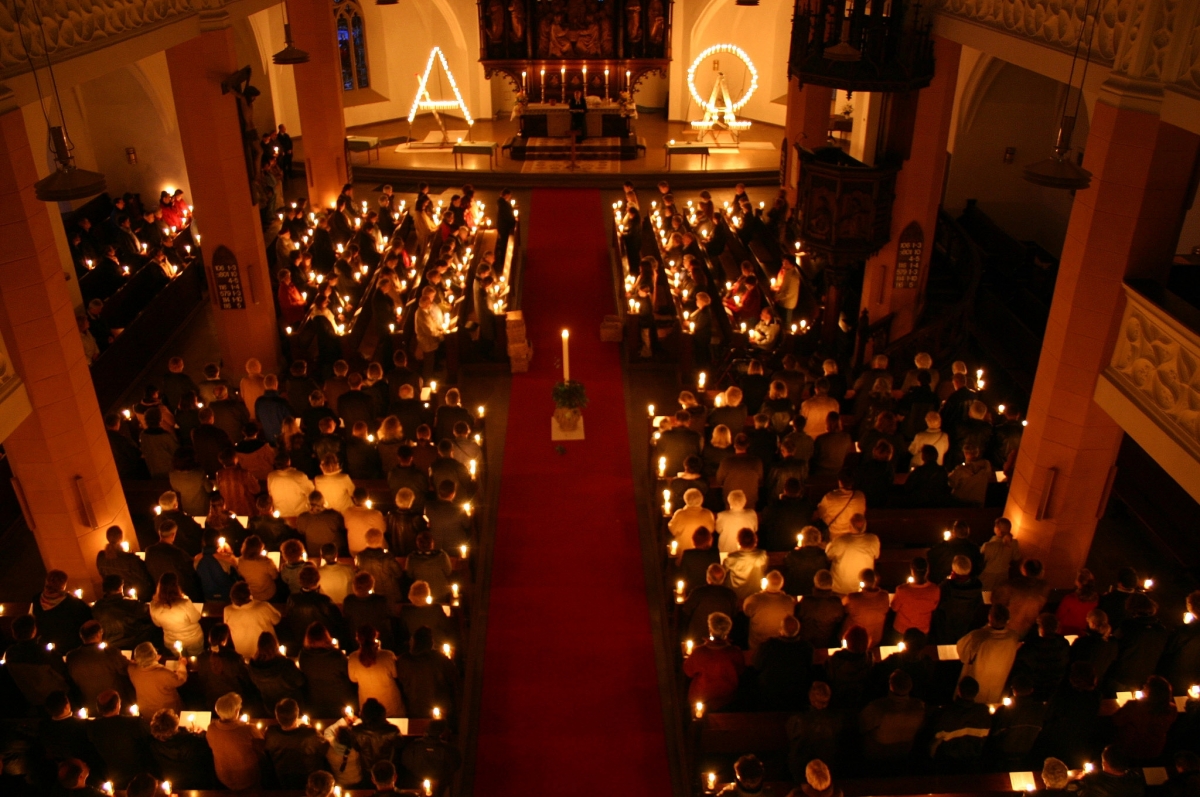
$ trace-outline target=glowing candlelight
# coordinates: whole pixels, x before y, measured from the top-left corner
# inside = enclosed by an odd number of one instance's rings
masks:
[[[685,648],[685,654],[690,656],[694,649],[694,641],[689,638],[684,642]]]
[[[705,712],[705,705],[702,701],[697,701],[694,705],[693,709],[694,713],[694,717],[697,719],[703,719]]]
[[[658,469],[659,477],[661,478],[665,477],[666,471],[667,460],[665,456],[660,456],[658,463]]]
[[[468,547],[465,543],[459,546],[461,558],[466,559],[468,555]]]
[[[563,382],[570,382],[569,365],[569,330],[563,329],[561,334],[563,355],[562,354],[563,372]]]
[[[949,530],[945,530],[943,533],[943,539],[948,542],[952,536],[952,532]]]
[[[1145,579],[1143,583],[1144,590],[1149,590],[1153,588],[1155,582],[1151,579]]]
[[[432,784],[430,779],[424,779],[422,782],[422,787],[425,797],[432,797]],[[544,75],[544,69],[543,72]]]

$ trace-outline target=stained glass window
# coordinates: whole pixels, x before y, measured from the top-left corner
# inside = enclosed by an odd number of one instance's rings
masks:
[[[333,0],[336,23],[343,91],[368,88],[370,84],[365,35],[365,25],[357,0]]]

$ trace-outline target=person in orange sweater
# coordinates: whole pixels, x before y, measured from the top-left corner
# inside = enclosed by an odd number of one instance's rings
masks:
[[[744,652],[728,642],[727,637],[732,628],[732,619],[722,612],[714,612],[708,616],[709,639],[698,647],[684,660],[684,672],[691,680],[688,692],[688,700],[694,710],[697,703],[703,703],[705,711],[720,710],[730,705],[736,696],[740,676],[745,667]]]
[[[893,628],[901,637],[910,628],[917,628],[927,635],[930,630],[932,617],[939,603],[941,595],[939,585],[928,580],[928,561],[922,557],[916,557],[911,561],[908,583],[897,585],[891,607],[895,613]]]

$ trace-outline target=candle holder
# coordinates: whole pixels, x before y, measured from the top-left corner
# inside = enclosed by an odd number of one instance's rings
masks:
[[[587,406],[588,400],[584,385],[577,381],[564,381],[555,384],[552,390],[552,395],[556,409],[553,415],[554,424],[563,436],[556,439],[578,439],[582,437],[582,410]]]

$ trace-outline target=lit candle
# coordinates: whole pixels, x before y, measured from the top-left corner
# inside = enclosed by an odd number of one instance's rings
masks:
[[[684,642],[685,648],[685,654],[690,656],[694,649],[694,641],[689,638]]]
[[[655,404],[648,404],[648,415],[651,419],[655,417]]]
[[[140,710],[137,704],[135,703],[130,705],[130,714],[135,717],[140,716]]]
[[[660,456],[658,463],[658,470],[660,478],[665,477],[666,470],[667,460],[665,456]]]
[[[694,715],[696,719],[703,719],[705,712],[705,705],[702,701],[697,701],[694,705]]]
[[[565,100],[565,76],[566,68],[567,67],[563,66],[560,71],[560,87],[561,97],[564,102]]]
[[[527,86],[527,72],[522,71],[521,75],[522,79],[522,91],[527,91],[528,87]]]
[[[461,558],[466,559],[468,554],[468,546],[465,544],[459,546],[459,550],[461,555]]]
[[[432,784],[430,779],[424,779],[422,783],[422,787],[425,797],[432,797],[433,792],[432,789]]]
[[[568,343],[572,334],[565,329],[562,331],[563,353],[562,359],[563,367],[563,382],[571,382],[571,351]]]
[[[669,546],[669,555],[673,557],[677,555],[678,551],[678,540],[672,540]]]
[[[951,540],[952,532],[949,530],[945,530],[943,533],[943,539],[947,541]]]
[[[711,792],[715,791],[716,783],[717,776],[715,772],[709,772],[706,776],[707,790]]]

